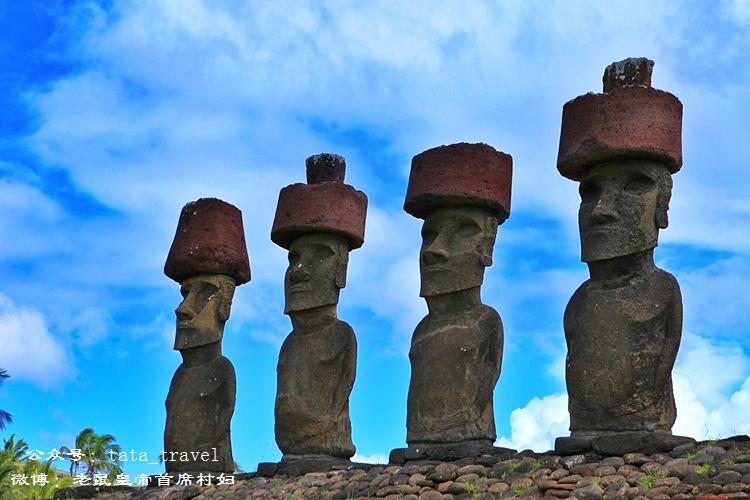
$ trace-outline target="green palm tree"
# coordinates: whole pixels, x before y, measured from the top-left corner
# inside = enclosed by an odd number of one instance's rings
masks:
[[[71,461],[70,475],[76,475],[80,466],[85,465],[87,475],[92,478],[96,473],[106,473],[112,478],[123,471],[119,465],[117,455],[121,452],[121,447],[115,442],[116,438],[110,434],[99,435],[91,428],[85,428],[77,435],[75,443],[75,448],[81,450],[81,461]],[[61,453],[70,453],[69,448],[61,447]]]
[[[10,476],[17,471],[23,459],[27,454],[28,450],[28,446],[23,439],[15,440],[15,433],[9,439],[5,439],[3,448],[0,452],[0,491],[7,490],[7,486],[10,480]],[[0,495],[0,499],[4,499],[4,495]]]
[[[0,410],[0,430],[4,430],[7,424],[12,423],[12,415],[4,410]],[[10,376],[4,368],[0,368],[0,385],[1,387],[4,381]]]

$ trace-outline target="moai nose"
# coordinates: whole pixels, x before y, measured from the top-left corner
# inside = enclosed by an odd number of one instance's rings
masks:
[[[290,269],[290,279],[293,283],[297,283],[309,280],[311,276],[308,270],[300,262]]]
[[[593,209],[591,214],[594,221],[600,224],[612,222],[617,219],[616,213],[614,209],[614,201],[612,197],[604,194],[597,201]]]
[[[185,298],[180,304],[175,311],[176,317],[178,321],[186,321],[192,319],[194,316],[192,309],[188,304],[188,298]]]
[[[422,256],[423,262],[428,265],[440,264],[446,262],[448,259],[448,252],[442,249],[438,248],[431,248],[431,249],[423,251]]]

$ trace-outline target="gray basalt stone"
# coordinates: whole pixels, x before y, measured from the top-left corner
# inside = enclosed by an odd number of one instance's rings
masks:
[[[651,156],[649,147],[640,148],[634,139],[630,154],[625,158],[615,148],[581,160],[579,224],[581,243],[581,258],[588,266],[591,277],[576,290],[565,311],[564,326],[567,345],[566,378],[569,400],[571,437],[557,439],[556,452],[573,453],[589,449],[602,454],[620,454],[632,451],[651,453],[666,451],[693,440],[670,435],[676,414],[671,375],[680,343],[682,328],[682,303],[679,285],[671,274],[655,266],[652,253],[658,242],[659,230],[668,227],[667,213],[672,186],[670,165]],[[643,60],[641,71],[650,73],[651,61]],[[639,70],[632,63],[630,70]]]
[[[327,470],[350,463],[349,458],[354,455],[349,412],[349,397],[355,380],[357,348],[356,338],[351,326],[337,317],[337,306],[341,288],[345,287],[349,252],[363,243],[366,196],[343,183],[344,159],[336,155],[325,154],[309,158],[307,164],[309,185],[296,185],[296,191],[282,190],[273,231],[274,240],[288,250],[289,264],[284,280],[285,300],[285,314],[289,315],[293,328],[281,347],[277,369],[277,390],[275,402],[275,437],[284,457],[278,465],[278,472],[293,474]],[[319,207],[325,207],[326,218],[310,218],[305,206],[306,197],[314,195]],[[355,192],[358,210],[348,211],[347,198],[339,196],[341,190]],[[319,186],[340,187],[323,193],[318,191]],[[296,192],[298,197],[290,198]]]
[[[231,362],[221,354],[221,340],[235,286],[233,279],[223,275],[200,275],[186,280],[181,286],[185,298],[176,311],[178,320],[175,348],[180,351],[183,361],[173,376],[166,402],[167,416],[164,438],[165,464],[167,472],[184,472],[203,471],[234,472],[230,432],[230,424],[235,405],[236,385],[235,372]]]

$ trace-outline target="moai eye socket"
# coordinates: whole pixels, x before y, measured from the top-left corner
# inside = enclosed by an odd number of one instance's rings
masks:
[[[423,245],[428,245],[432,243],[435,239],[437,236],[437,231],[429,229],[423,229],[422,232]]]
[[[336,254],[328,247],[322,246],[315,250],[315,260],[321,263],[330,258]]]
[[[288,254],[288,261],[290,266],[291,266],[295,264],[299,261],[299,254],[295,251],[290,251]]]
[[[654,187],[655,181],[645,175],[641,174],[635,174],[630,177],[624,187],[624,190],[629,193],[638,195],[646,193]]]
[[[589,181],[583,181],[579,188],[579,192],[581,199],[583,203],[589,203],[594,202],[598,200],[601,193],[601,189],[595,182]]]
[[[459,226],[456,231],[457,238],[462,239],[467,239],[481,233],[481,227],[472,220],[466,218]]]

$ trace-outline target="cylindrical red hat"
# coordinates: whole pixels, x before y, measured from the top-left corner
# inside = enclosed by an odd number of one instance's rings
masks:
[[[345,159],[338,155],[324,153],[309,157],[306,162],[308,184],[297,183],[284,187],[280,192],[271,234],[272,241],[282,247],[288,249],[294,239],[301,235],[313,232],[330,232],[344,237],[347,241],[350,250],[361,247],[364,241],[364,236],[367,206],[367,196],[349,185],[343,183],[345,172]]]
[[[671,173],[677,172],[682,164],[681,132],[682,128],[682,104],[675,96],[667,92],[650,87],[653,61],[643,58],[622,60],[607,67],[604,77],[604,94],[587,93],[564,104],[557,167],[562,175],[574,180],[580,180],[585,167],[598,162],[623,158],[648,158],[664,163]]]
[[[486,144],[459,143],[427,150],[413,157],[404,210],[410,214],[423,220],[432,210],[443,207],[474,205],[488,208],[498,216],[499,222],[503,222],[510,214],[512,170],[512,157]]]
[[[216,198],[202,198],[184,206],[181,212],[175,236],[164,267],[164,273],[172,279],[180,283],[189,277],[201,274],[223,274],[232,277],[238,286],[250,281],[250,268],[245,239],[241,211],[234,206]]]

